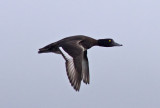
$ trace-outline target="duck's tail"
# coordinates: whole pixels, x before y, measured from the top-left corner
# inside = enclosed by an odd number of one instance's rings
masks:
[[[40,48],[38,52],[39,53],[45,53],[49,52],[49,50],[45,48]]]
[[[55,46],[55,44],[53,43],[51,44],[50,44],[44,47],[39,49],[38,53],[46,53],[53,52],[53,50]]]

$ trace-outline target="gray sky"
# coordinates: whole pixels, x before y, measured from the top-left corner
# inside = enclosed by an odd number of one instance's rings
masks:
[[[0,58],[0,108],[79,108],[160,108],[160,28],[160,4],[159,0],[79,0],[1,0],[0,5],[0,47],[1,51]],[[106,48],[94,47],[88,51],[88,55],[90,68],[91,82],[89,85],[82,84],[81,87],[80,92],[75,92],[69,82],[65,70],[65,64],[63,59],[60,55],[52,54],[37,54],[38,49],[48,44],[68,36],[76,35],[78,34],[83,34],[97,39],[102,38],[113,38],[115,41],[124,45],[123,47]]]

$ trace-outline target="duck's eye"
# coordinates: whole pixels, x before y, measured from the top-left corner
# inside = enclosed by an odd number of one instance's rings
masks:
[[[108,41],[111,42],[111,40]]]

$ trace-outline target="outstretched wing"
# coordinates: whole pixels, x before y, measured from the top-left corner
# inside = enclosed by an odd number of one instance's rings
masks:
[[[81,83],[82,77],[82,63],[83,53],[83,49],[80,45],[79,47],[78,41],[75,42],[75,41],[67,43],[65,45],[59,48],[62,54],[62,55],[66,61],[66,69],[68,78],[71,84],[76,91],[79,91]]]
[[[82,78],[84,83],[89,84],[90,80],[89,75],[89,65],[87,55],[87,51],[88,50],[84,51],[82,62]]]

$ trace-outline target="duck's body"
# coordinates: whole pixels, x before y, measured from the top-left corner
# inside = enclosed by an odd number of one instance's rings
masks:
[[[67,37],[56,42],[50,44],[44,47],[43,49],[45,52],[45,50],[47,51],[56,53],[61,54],[59,49],[57,48],[61,47],[65,47],[69,45],[67,44],[73,44],[70,46],[75,46],[73,45],[77,42],[79,42],[80,46],[81,45],[86,49],[88,49],[97,44],[97,40],[94,39],[86,36],[80,35],[76,36]],[[49,47],[53,49],[48,50],[46,50],[46,47],[48,49]],[[42,49],[39,51],[42,51],[43,53]]]
[[[84,83],[89,84],[89,70],[87,54],[87,49],[91,48],[93,46],[102,46],[106,47],[119,46],[123,46],[121,45],[116,43],[111,39],[103,39],[97,40],[90,37],[85,36],[81,35],[79,35],[75,36],[67,37],[56,42],[48,45],[40,49],[39,48],[39,53],[44,53],[51,52],[55,53],[60,54],[62,55],[66,62],[66,68],[67,74],[71,84],[77,92],[78,90],[79,92],[81,81],[82,79]]]

